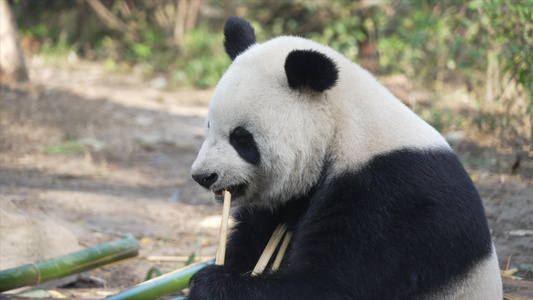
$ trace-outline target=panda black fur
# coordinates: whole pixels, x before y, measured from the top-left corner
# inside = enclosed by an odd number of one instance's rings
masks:
[[[501,282],[497,260],[480,198],[470,178],[453,152],[438,132],[415,115],[366,71],[328,47],[298,37],[278,37],[262,44],[256,44],[253,27],[240,18],[229,18],[225,26],[225,47],[233,62],[215,89],[209,108],[206,139],[192,168],[193,179],[214,192],[216,201],[221,201],[221,190],[227,187],[233,194],[233,216],[236,221],[228,242],[225,266],[208,266],[193,276],[189,299],[502,299]],[[253,277],[249,275],[278,223],[286,223],[294,234],[279,271]]]

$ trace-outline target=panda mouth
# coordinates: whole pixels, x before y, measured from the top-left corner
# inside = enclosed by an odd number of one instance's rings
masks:
[[[215,200],[220,203],[222,203],[224,199],[224,190],[228,190],[231,194],[233,199],[242,195],[243,195],[248,184],[244,183],[242,184],[241,184],[230,186],[224,189],[215,190],[213,191]]]

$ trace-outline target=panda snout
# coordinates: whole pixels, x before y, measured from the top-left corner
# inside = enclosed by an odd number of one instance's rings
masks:
[[[192,177],[197,183],[206,188],[209,189],[210,186],[217,181],[218,177],[217,173],[213,173],[209,174],[193,174]]]

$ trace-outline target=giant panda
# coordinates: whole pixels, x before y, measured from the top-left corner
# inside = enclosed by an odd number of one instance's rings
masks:
[[[225,266],[212,265],[204,268],[191,278],[190,299],[502,299],[501,281],[497,259],[481,200],[469,176],[450,147],[438,132],[406,107],[368,72],[329,47],[299,37],[283,36],[258,44],[252,26],[242,18],[230,17],[224,27],[225,49],[232,62],[214,90],[209,106],[206,127],[206,138],[191,169],[192,179],[213,192],[215,201],[222,202],[222,191],[227,188],[232,194],[232,215],[236,222],[229,237]],[[252,277],[251,272],[278,223],[286,223],[294,233],[279,270]]]

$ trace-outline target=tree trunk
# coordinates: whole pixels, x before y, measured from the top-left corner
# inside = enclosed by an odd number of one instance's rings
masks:
[[[125,34],[129,34],[135,42],[140,40],[140,39],[137,33],[120,19],[117,17],[110,11],[105,6],[100,0],[85,0],[88,4],[94,11],[99,19],[108,26],[112,28],[120,31]]]
[[[185,27],[185,32],[188,32],[193,30],[195,26],[196,21],[200,6],[201,6],[201,1],[199,0],[191,0],[191,1],[188,8],[187,17]]]
[[[176,45],[178,49],[181,49],[184,43],[184,37],[188,2],[187,0],[178,0],[176,4],[175,20],[174,35],[174,40]]]
[[[369,71],[374,74],[378,71],[378,61],[377,40],[375,28],[374,16],[372,12],[371,7],[365,0],[361,0],[360,3],[361,31],[365,34],[366,38],[364,41],[358,41],[359,55],[361,66]]]
[[[28,81],[28,75],[19,41],[16,24],[12,10],[7,0],[0,0],[0,83],[11,83]]]

